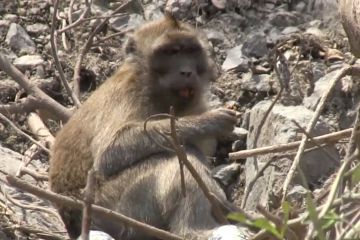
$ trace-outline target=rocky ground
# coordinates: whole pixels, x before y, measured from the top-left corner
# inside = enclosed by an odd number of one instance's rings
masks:
[[[284,2],[280,0],[258,1],[228,1],[225,7],[223,1],[174,1],[148,0],[140,2],[134,0],[122,15],[112,18],[95,37],[95,42],[84,58],[80,74],[80,89],[83,100],[117,68],[123,59],[121,48],[125,38],[123,33],[110,38],[106,37],[141,25],[144,21],[158,18],[163,15],[164,9],[172,11],[177,17],[197,26],[209,39],[211,53],[218,65],[219,78],[212,86],[211,104],[215,106],[228,106],[242,113],[236,133],[228,142],[221,143],[214,159],[214,177],[222,183],[230,200],[247,211],[255,211],[257,203],[272,211],[279,209],[282,187],[298,148],[256,156],[228,158],[228,153],[242,150],[287,143],[300,140],[303,134],[302,128],[306,128],[313,116],[320,99],[339,70],[352,59],[346,36],[339,22],[335,3],[331,1],[314,1],[299,0]],[[70,107],[71,103],[61,85],[51,49],[50,38],[52,13],[54,9],[50,0],[38,0],[4,1],[0,2],[0,51],[35,84],[63,105]],[[60,239],[65,236],[63,227],[50,203],[2,184],[0,198],[0,239]],[[25,174],[22,178],[36,185],[47,188],[46,173],[48,166],[48,154],[37,150],[32,154],[34,146],[28,138],[16,132],[7,122],[0,120],[0,170],[19,175],[19,168],[29,161],[27,168],[41,174],[40,178]],[[351,128],[354,121],[358,104],[359,88],[353,77],[345,77],[336,85],[333,93],[326,103],[319,120],[310,135],[316,136]],[[310,188],[317,201],[321,202],[323,194],[327,192],[332,175],[338,168],[346,150],[347,143],[346,139],[338,143],[309,149],[302,158],[301,165]],[[92,18],[79,27],[57,35],[58,55],[66,77],[69,81],[73,78],[75,63],[83,46],[90,34],[100,22],[102,18]],[[0,71],[0,100],[3,105],[18,101],[27,96],[26,92],[4,72]],[[301,179],[296,175],[289,191],[288,199],[300,210],[304,207],[305,188]],[[122,1],[93,1],[102,3],[91,8],[91,16],[100,16],[120,5]],[[19,113],[10,115],[11,119],[24,132],[32,135],[28,115]],[[61,1],[56,29],[61,29],[66,22],[70,1]],[[54,136],[61,123],[44,114],[39,113]],[[79,18],[84,8],[84,4],[74,3],[73,21]],[[270,160],[272,164],[263,171],[262,176],[256,176],[256,172]],[[280,97],[277,103],[268,111],[276,96]],[[279,63],[282,70],[277,74],[275,65]],[[0,180],[5,178],[0,173]]]

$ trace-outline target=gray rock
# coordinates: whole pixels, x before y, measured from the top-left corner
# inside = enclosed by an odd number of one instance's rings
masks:
[[[191,10],[192,2],[194,1],[190,0],[168,0],[165,7],[165,10],[172,13],[174,16],[180,19],[182,19],[188,16],[193,12],[189,11]]]
[[[15,59],[15,61],[13,63],[15,66],[21,70],[27,70],[35,68],[35,67],[44,63],[44,61],[40,55],[25,55]]]
[[[238,163],[231,163],[233,164],[226,165],[222,165],[218,166],[212,170],[212,177],[216,179],[221,182],[224,186],[229,186],[239,174],[240,172],[240,164]]]
[[[278,11],[280,12],[276,12],[269,15],[269,21],[273,26],[280,27],[295,26],[300,24],[301,22],[301,21],[300,17],[293,12],[283,11]]]
[[[298,27],[290,26],[288,27],[286,27],[282,32],[283,35],[286,35],[295,33],[300,32],[300,29]]]
[[[239,45],[239,46],[233,48],[227,51],[227,56],[225,60],[222,65],[222,69],[225,71],[231,70],[233,69],[237,69],[241,71],[247,71],[248,69],[248,65],[249,61],[244,55],[243,57],[242,49],[243,45]]]
[[[240,79],[241,87],[244,91],[245,90],[260,92],[269,92],[274,89],[272,89],[272,82],[273,82],[270,75],[266,74],[254,74],[250,72],[248,72],[243,74],[241,80]]]
[[[304,98],[303,101],[303,105],[309,109],[314,110],[315,110],[321,98],[325,91],[327,91],[329,84],[334,77],[338,72],[339,71],[332,71],[319,79],[315,84],[314,90],[312,94],[309,96]],[[337,84],[335,91],[335,95],[339,95],[341,90],[341,85],[340,80]]]
[[[8,21],[12,23],[17,22],[18,18],[18,16],[14,14],[5,14],[3,18],[3,19]]]
[[[10,218],[27,225],[36,226],[42,229],[46,229],[52,232],[64,231],[62,224],[59,218],[45,212],[41,211],[35,211],[30,209],[22,208],[13,204],[9,201],[6,201],[9,207],[16,212]],[[0,186],[1,190],[0,193],[0,200],[4,202],[6,197],[2,194],[5,192],[14,199],[25,206],[30,204],[34,206],[44,207],[55,212],[57,212],[52,205],[48,202],[40,199],[31,194],[23,192],[6,184],[2,182]],[[21,163],[22,155],[15,152],[0,145],[0,154],[1,158],[0,165],[0,169],[14,176],[18,170]],[[26,175],[21,178],[31,184],[36,185],[36,181],[29,176]],[[38,169],[41,164],[39,160],[33,160],[31,165],[27,166],[31,168],[34,164]],[[4,174],[0,174],[0,179],[5,180]],[[35,171],[34,167],[32,170]]]
[[[144,6],[144,15],[146,19],[151,20],[159,19],[164,16],[163,12],[161,11],[161,7],[156,4],[149,4]]]
[[[208,30],[204,30],[209,41],[214,45],[222,44],[223,42],[227,41],[224,33],[219,31],[215,31],[211,29],[206,29]]]
[[[145,21],[141,15],[137,14],[128,14],[130,15],[119,16],[121,17],[112,18],[109,20],[109,24],[112,29],[116,31],[122,31],[126,29],[127,28],[135,28],[139,26],[145,22],[143,21]]]
[[[0,40],[2,40],[5,36],[8,30],[10,23],[10,21],[6,20],[0,20]]]
[[[299,206],[303,205],[302,204],[302,203],[306,197],[307,191],[303,186],[299,185],[296,185],[289,190],[289,191],[286,199],[292,203],[296,204]]]
[[[0,53],[6,56],[8,60],[12,61],[11,62],[15,60],[17,58],[16,54],[9,49],[3,48],[0,47]]]
[[[25,53],[32,54],[36,52],[35,44],[33,41],[24,29],[19,25],[15,23],[11,23],[11,24],[6,37],[6,42],[13,50],[18,51],[21,53]]]
[[[243,44],[242,51],[245,55],[249,57],[253,57],[260,58],[266,55],[268,52],[266,37],[264,34],[259,33],[248,37],[247,38],[244,42]]]
[[[311,34],[318,37],[323,39],[326,38],[326,34],[318,28],[316,27],[311,27],[307,29],[306,29],[305,33]]]
[[[271,101],[262,101],[252,108],[250,116],[249,132],[247,140],[247,149],[252,149],[256,147],[268,146],[287,143],[299,140],[299,136],[300,132],[292,120],[298,122],[304,129],[310,121],[314,113],[303,106],[284,106],[277,103],[273,108],[261,130],[257,143],[253,143],[259,127],[258,125],[271,104]],[[276,156],[270,154],[260,156],[247,158],[245,168],[246,188],[257,173],[255,162],[257,163],[257,169],[259,169],[267,162],[273,158],[276,158],[271,165],[265,170],[263,175],[257,179],[247,200],[245,209],[250,210],[254,210],[257,204],[261,204],[265,206],[268,202],[272,194],[280,190],[292,163],[293,156],[286,157]],[[300,165],[308,182],[313,183],[317,182],[319,178],[325,176],[340,163],[340,158],[336,148],[332,146],[329,146],[324,148],[333,158],[331,158],[320,149],[316,149],[306,152],[300,162]],[[327,123],[319,121],[314,129],[311,133],[312,136],[316,136],[329,133],[329,127]],[[296,175],[293,181],[294,184],[303,184],[297,175]]]
[[[49,31],[49,26],[48,26],[44,24],[38,23],[37,23],[30,25],[26,26],[26,28],[27,32],[35,34],[45,33]]]

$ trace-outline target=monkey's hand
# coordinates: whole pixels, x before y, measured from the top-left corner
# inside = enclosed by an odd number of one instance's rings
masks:
[[[200,124],[203,124],[203,126],[208,133],[217,137],[222,137],[227,135],[231,133],[233,130],[237,122],[237,112],[229,109],[221,108],[220,108],[206,112],[200,116]]]

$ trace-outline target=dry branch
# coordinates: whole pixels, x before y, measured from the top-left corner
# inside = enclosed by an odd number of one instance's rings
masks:
[[[246,158],[252,156],[274,153],[282,152],[292,150],[300,146],[301,141],[297,141],[295,142],[289,143],[270,146],[262,147],[254,149],[238,151],[238,152],[229,153],[229,159],[232,160],[236,160]],[[353,128],[349,128],[344,130],[315,137],[312,140],[318,144],[327,144],[336,142],[344,138],[350,137]],[[306,148],[310,148],[314,146],[315,145],[308,141],[306,145],[308,147]],[[356,133],[359,134],[359,132]]]
[[[89,235],[91,223],[91,218],[92,210],[91,206],[94,202],[95,193],[94,191],[96,182],[95,173],[96,173],[94,169],[90,169],[88,173],[86,186],[85,189],[83,202],[83,206],[82,223],[81,236],[82,240],[89,240]]]
[[[345,76],[348,75],[360,75],[360,68],[353,66],[346,66],[338,72],[331,82],[329,84],[328,90],[324,92],[323,96],[322,96],[314,114],[309,124],[306,129],[306,132],[311,133],[317,122],[323,109],[324,109],[325,105],[334,89],[337,82]],[[283,200],[286,198],[287,192],[296,170],[299,166],[299,163],[303,155],[308,139],[307,135],[304,134],[297,153],[295,157],[292,165],[287,175],[283,185]]]
[[[38,114],[34,113],[30,113],[28,117],[27,122],[32,133],[35,134],[38,139],[42,142],[44,142],[47,147],[50,148],[53,144],[55,140],[54,136],[50,133],[49,129],[46,127],[44,123],[41,119]]]
[[[183,240],[183,238],[173,234],[138,221],[97,205],[92,205],[92,210],[95,216],[107,219],[115,223],[124,225],[128,226],[152,236],[162,239],[167,240]],[[22,180],[10,175],[6,175],[6,179],[8,183],[13,186],[28,192],[35,195],[39,197],[60,205],[66,205],[73,208],[81,210],[83,206],[83,202],[79,200],[75,200],[69,197],[67,197],[48,191],[44,190],[40,188],[27,183]]]
[[[92,45],[94,40],[95,35],[99,33],[103,28],[106,24],[108,20],[112,17],[112,15],[116,14],[124,10],[132,1],[127,1],[113,11],[109,16],[105,17],[99,25],[95,28],[93,32],[91,32],[88,38],[88,39],[81,50],[79,56],[77,60],[74,68],[73,81],[73,87],[74,93],[76,96],[80,96],[80,71],[82,62],[87,52],[88,52]]]
[[[70,110],[60,104],[50,97],[39,88],[35,85],[14,66],[8,60],[4,55],[0,53],[0,69],[7,73],[11,77],[22,87],[23,87],[28,94],[33,96],[36,104],[33,108],[37,109],[41,108],[45,109],[61,120],[65,122],[69,119],[72,114]],[[26,106],[29,107],[29,99]]]
[[[50,42],[51,44],[52,55],[54,59],[55,65],[59,73],[60,79],[67,92],[71,98],[73,102],[76,107],[79,107],[81,104],[77,96],[71,89],[66,79],[59,59],[58,54],[56,43],[56,37],[55,30],[57,17],[57,13],[59,2],[59,0],[55,0],[51,26]]]

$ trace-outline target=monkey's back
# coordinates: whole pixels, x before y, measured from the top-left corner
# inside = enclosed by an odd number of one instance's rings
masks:
[[[78,190],[85,187],[87,174],[88,171],[92,166],[97,153],[101,151],[102,145],[107,142],[113,133],[113,129],[131,120],[132,117],[136,115],[136,108],[129,103],[129,94],[132,90],[126,89],[124,82],[132,80],[132,70],[125,63],[114,75],[103,83],[84,103],[74,114],[65,125],[58,133],[56,137],[55,143],[51,150],[49,177],[51,190],[58,193],[63,193],[71,195],[77,195]]]

